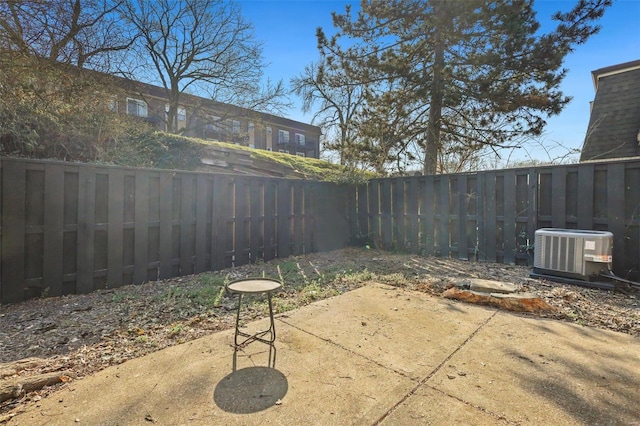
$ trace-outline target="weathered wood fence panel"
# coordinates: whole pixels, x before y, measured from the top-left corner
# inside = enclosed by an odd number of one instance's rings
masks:
[[[7,304],[35,296],[80,293],[230,267],[256,261],[342,248],[349,243],[370,241],[380,248],[471,260],[531,264],[535,230],[543,227],[608,230],[614,233],[613,271],[620,276],[640,280],[640,160],[489,171],[474,173],[371,180],[367,185],[354,188],[326,183],[268,178],[126,168],[14,159],[0,159],[0,301]]]
[[[608,230],[614,234],[613,267],[617,275],[640,280],[640,160],[627,160],[614,162],[513,169],[461,174],[382,179],[374,179],[356,190],[357,222],[354,226],[354,241],[372,241],[377,247],[388,250],[406,250],[410,252],[449,257],[506,263],[531,264],[536,229],[546,227],[578,229]]]
[[[261,259],[265,260],[345,247],[349,235],[347,213],[351,192],[345,187],[329,183],[299,181],[274,178],[237,176],[175,171],[166,171],[2,158],[0,162],[0,294],[2,303],[12,303],[36,296],[81,293],[237,266]]]

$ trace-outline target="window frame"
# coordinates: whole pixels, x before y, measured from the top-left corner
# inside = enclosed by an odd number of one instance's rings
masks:
[[[126,99],[126,111],[127,115],[135,116],[136,117],[147,118],[148,116],[148,106],[147,102],[141,99],[140,99],[128,97]],[[130,102],[131,102],[135,103],[136,107],[136,113],[134,114],[130,113],[130,107],[129,109]],[[144,108],[144,115],[140,114],[140,107],[143,106]]]
[[[278,144],[289,144],[290,142],[290,132],[285,130],[279,129],[278,132]]]

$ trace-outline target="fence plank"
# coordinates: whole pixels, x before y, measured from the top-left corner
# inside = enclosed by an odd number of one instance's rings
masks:
[[[79,167],[78,225],[77,242],[78,253],[77,258],[77,268],[76,291],[81,294],[88,293],[93,290],[93,286],[95,230],[95,181],[96,175],[94,167]]]
[[[497,241],[497,232],[496,228],[497,224],[496,187],[497,176],[495,172],[492,171],[485,174],[485,184],[484,203],[485,207],[484,216],[485,228],[483,246],[481,252],[485,261],[494,262],[497,260],[497,251],[496,247]]]
[[[418,204],[419,200],[418,185],[418,177],[413,177],[408,180],[407,191],[407,197],[405,200],[405,212],[406,228],[408,233],[409,249],[411,253],[419,253],[419,227]]]
[[[468,254],[469,250],[467,236],[467,214],[468,216],[467,207],[467,175],[459,175],[457,178],[457,186],[458,208],[456,213],[457,217],[458,250],[458,259],[468,260]]]
[[[303,182],[295,182],[293,186],[293,250],[292,254],[297,255],[303,254],[304,246],[304,232],[303,225],[304,221],[303,214],[304,209],[303,206],[304,201]]]
[[[264,258],[264,236],[263,231],[264,215],[263,206],[264,182],[255,180],[250,181],[250,206],[249,211],[250,225],[250,247],[249,254],[251,262],[254,262],[258,259]]]
[[[536,170],[532,168],[528,173],[528,213],[527,211],[528,220],[527,231],[528,235],[529,245],[532,245],[535,240],[535,231],[537,228],[537,197],[538,183]]]
[[[557,167],[552,170],[552,181],[551,190],[552,194],[551,198],[552,202],[551,205],[552,227],[557,228],[566,228],[566,175],[567,171],[565,166]]]
[[[408,244],[408,239],[406,234],[405,225],[405,179],[394,179],[392,187],[393,196],[392,205],[392,218],[393,227],[392,240],[396,249],[405,250]]]
[[[264,201],[264,260],[267,261],[275,258],[276,248],[276,238],[275,234],[277,227],[276,199],[277,195],[277,188],[275,180],[269,180],[265,186]]]
[[[315,217],[314,212],[316,211],[315,198],[316,184],[308,184],[304,186],[304,254],[312,253],[314,245],[313,241],[314,235],[313,231],[315,227]]]
[[[486,182],[486,173],[481,172],[477,174],[476,185],[477,185],[476,194],[477,201],[476,208],[477,215],[476,220],[477,233],[476,234],[476,240],[474,243],[474,260],[479,261],[484,260],[484,255],[482,251],[485,244],[486,234],[485,236],[486,220],[485,216],[486,210],[485,188]]]
[[[376,248],[382,248],[381,239],[381,226],[379,196],[379,180],[371,180],[368,184],[368,235],[372,242]]]
[[[235,234],[234,243],[235,265],[238,266],[249,263],[250,251],[250,240],[247,239],[247,231],[250,225],[250,191],[248,178],[242,177],[238,177],[235,181],[236,183],[235,187],[236,193],[235,197],[236,201],[235,206]]]
[[[18,161],[8,161],[4,160],[2,170],[3,175],[2,184],[2,227],[3,231],[2,240],[2,260],[1,264],[2,298],[2,303],[13,303],[22,301],[24,297],[25,271],[24,253],[25,249],[25,218],[24,213],[26,193],[26,180],[25,163]]]
[[[623,269],[618,270],[619,275],[625,277],[630,278],[637,282],[640,282],[640,191],[638,188],[638,182],[640,182],[640,162],[633,164],[627,164],[625,168],[625,180],[624,184],[625,192],[625,204],[626,208],[625,219],[625,228],[626,232],[625,241],[625,256]]]
[[[421,235],[420,242],[420,250],[429,255],[433,255],[435,252],[434,229],[435,208],[434,197],[434,176],[423,176],[419,178],[419,209],[420,231]]]
[[[134,198],[135,202],[134,213],[134,220],[135,224],[134,233],[134,245],[135,249],[134,258],[135,263],[134,265],[133,284],[141,284],[147,281],[149,268],[148,253],[149,221],[149,173],[145,171],[139,170],[135,172],[135,193]]]
[[[439,218],[438,248],[440,256],[449,257],[450,255],[450,177],[446,175],[440,175],[438,180],[439,190],[438,208]]]
[[[108,214],[108,232],[107,237],[108,251],[107,266],[107,284],[108,288],[116,288],[122,286],[123,280],[123,237],[124,193],[124,172],[120,169],[110,169],[108,176],[108,195],[109,199]]]
[[[160,209],[159,238],[160,242],[159,247],[159,272],[158,276],[161,280],[173,277],[172,269],[173,225],[173,175],[164,171],[160,176],[159,184],[160,200]]]
[[[279,181],[277,189],[277,215],[278,219],[277,224],[277,258],[285,258],[291,255],[291,221],[292,217],[291,212],[291,202],[292,184],[288,181]]]
[[[608,209],[607,226],[608,231],[612,232],[614,237],[613,246],[613,270],[621,270],[625,268],[623,260],[624,258],[625,236],[625,219],[624,215],[625,209],[625,202],[624,198],[625,194],[624,188],[625,182],[625,165],[620,162],[615,164],[609,164],[607,168],[607,205]]]
[[[503,229],[504,249],[503,253],[504,263],[511,264],[515,263],[516,245],[516,175],[514,170],[507,170],[504,175],[504,209],[503,218],[504,216]]]
[[[386,250],[391,250],[393,245],[392,218],[392,189],[390,180],[386,179],[380,182],[380,213],[381,233],[380,237],[382,245]]]
[[[180,261],[180,275],[191,275],[194,271],[194,256],[193,249],[195,241],[195,237],[193,234],[193,230],[195,222],[194,217],[195,192],[194,190],[195,180],[193,175],[187,174],[181,174],[180,185],[181,185],[180,196],[181,196],[180,203],[179,225],[180,227],[180,247],[179,251]]]
[[[370,238],[369,219],[370,215],[368,200],[368,186],[365,184],[357,186],[357,194],[358,222],[358,226],[356,235],[356,239],[362,243],[367,242]]]
[[[211,200],[209,192],[208,177],[202,173],[196,176],[196,190],[194,196],[196,205],[195,218],[195,246],[194,273],[198,274],[207,270],[207,230],[208,226],[207,219],[207,213],[210,206]]]
[[[594,166],[591,164],[584,164],[579,166],[578,171],[578,188],[579,206],[577,212],[577,225],[578,229],[582,229],[589,230],[593,229],[593,215],[594,193]]]
[[[63,253],[64,203],[64,166],[56,164],[45,164],[44,213],[44,234],[43,257],[43,285],[51,296],[58,296],[62,295],[63,268]]]

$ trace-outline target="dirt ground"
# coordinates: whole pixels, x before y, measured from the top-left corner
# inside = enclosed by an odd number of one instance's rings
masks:
[[[33,376],[59,372],[57,384],[36,390],[17,389],[14,396],[0,403],[0,423],[71,381],[134,358],[211,333],[232,327],[235,320],[235,299],[225,293],[224,284],[234,279],[259,276],[278,278],[284,283],[284,290],[274,296],[274,308],[279,314],[324,298],[335,296],[374,281],[424,292],[438,296],[464,278],[477,278],[509,282],[518,285],[521,291],[534,293],[554,308],[544,313],[518,315],[535,315],[640,336],[640,294],[636,292],[614,292],[556,283],[529,278],[529,267],[486,263],[480,263],[354,248],[325,253],[317,253],[243,266],[226,270],[119,288],[98,291],[91,294],[37,299],[0,307],[0,380],[17,382]],[[264,299],[256,298],[241,315],[244,322],[266,316],[267,308]],[[13,371],[2,368],[17,361],[36,358]]]

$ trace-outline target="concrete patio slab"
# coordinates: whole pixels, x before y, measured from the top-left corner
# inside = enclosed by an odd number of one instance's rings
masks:
[[[428,386],[514,422],[525,424],[621,424],[640,425],[640,409],[637,405],[640,387],[640,341],[633,336],[550,320],[524,318],[505,313],[498,313],[426,383]]]
[[[223,331],[109,368],[94,375],[68,383],[66,387],[9,421],[9,425],[208,425],[217,424],[260,425],[265,424],[360,425],[389,424],[637,424],[640,414],[636,391],[640,388],[640,343],[636,337],[558,322],[528,318],[372,283],[363,288],[292,311],[277,318],[276,369],[267,368],[268,346],[256,342],[237,354],[237,370],[233,372],[232,331]],[[249,331],[265,327],[265,320],[246,325]]]
[[[419,380],[427,375],[442,362],[495,312],[491,309],[463,304],[417,292],[386,286],[372,286],[362,288],[346,297],[333,298],[315,303],[311,309],[296,311],[281,320],[338,345],[352,352],[415,380]]]

